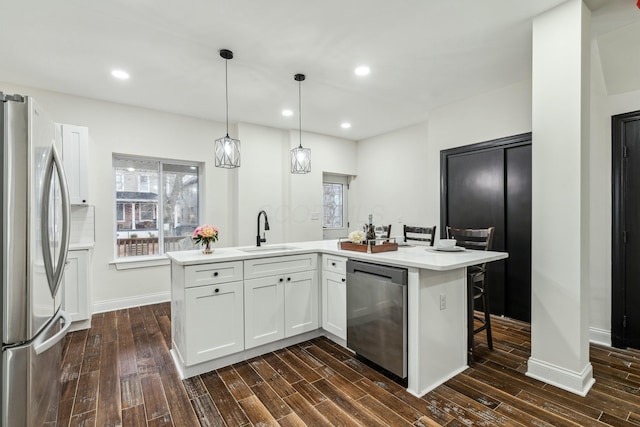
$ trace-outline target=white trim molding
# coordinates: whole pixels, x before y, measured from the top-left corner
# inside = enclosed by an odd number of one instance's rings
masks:
[[[542,361],[530,357],[528,360],[528,368],[526,376],[539,380],[562,389],[579,395],[585,397],[595,382],[593,375],[592,367],[591,363],[587,363],[584,369],[580,372],[573,371]]]
[[[93,303],[93,314],[141,306],[165,302],[169,302],[171,299],[171,294],[168,292],[161,292],[152,294],[108,300],[96,302]]]
[[[591,327],[589,329],[589,337],[590,343],[592,343],[606,346],[611,347],[612,343],[611,338],[611,331],[603,329]]]

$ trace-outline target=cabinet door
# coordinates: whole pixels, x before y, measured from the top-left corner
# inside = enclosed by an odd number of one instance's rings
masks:
[[[332,333],[338,337],[346,340],[346,275],[328,271],[323,271],[322,288],[322,314],[323,321],[322,325],[325,330]]]
[[[73,205],[84,205],[88,204],[88,128],[84,127],[64,124],[62,126],[62,154],[70,195],[70,203]]]
[[[284,338],[284,279],[281,275],[247,280],[244,281],[245,291],[245,346],[247,349],[275,341]]]
[[[284,280],[285,336],[288,337],[309,331],[314,330],[318,328],[318,299],[317,270],[297,273],[292,273],[284,275]]]
[[[186,365],[193,365],[244,350],[243,282],[232,282],[228,283],[191,288],[185,289],[186,339]]]
[[[70,314],[73,321],[85,320],[89,319],[89,303],[88,299],[89,273],[88,265],[89,259],[89,250],[74,250],[69,252],[67,258],[68,262],[65,268],[63,287],[63,298],[62,307],[66,312]]]

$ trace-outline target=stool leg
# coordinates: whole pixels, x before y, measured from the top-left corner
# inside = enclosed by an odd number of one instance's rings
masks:
[[[471,277],[467,276],[467,316],[468,336],[467,340],[468,352],[468,364],[472,364],[473,360],[474,332],[474,292],[473,281]]]
[[[485,323],[487,337],[488,349],[493,350],[491,330],[490,311],[489,298],[488,289],[485,281],[483,279],[483,304]]]

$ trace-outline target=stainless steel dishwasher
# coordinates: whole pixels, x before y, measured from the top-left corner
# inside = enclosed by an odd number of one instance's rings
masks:
[[[363,357],[402,378],[407,378],[407,270],[403,268],[376,264],[354,260],[347,260],[347,347]]]

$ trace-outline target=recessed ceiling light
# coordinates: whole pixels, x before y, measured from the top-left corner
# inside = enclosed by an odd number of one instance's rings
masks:
[[[347,122],[345,122],[341,124],[341,126],[343,129],[347,129],[351,127],[351,124]]]
[[[121,80],[125,80],[129,79],[130,76],[129,75],[126,71],[118,69],[115,69],[111,71],[112,76],[116,78]]]
[[[355,74],[360,76],[364,76],[369,74],[370,72],[370,68],[366,66],[357,66],[359,67],[355,68]]]
[[[292,116],[293,115],[293,111],[291,110],[286,109],[282,111],[282,115],[288,117],[288,116]]]
[[[131,167],[127,167],[127,171],[132,172],[136,171],[135,170],[135,168]]]

